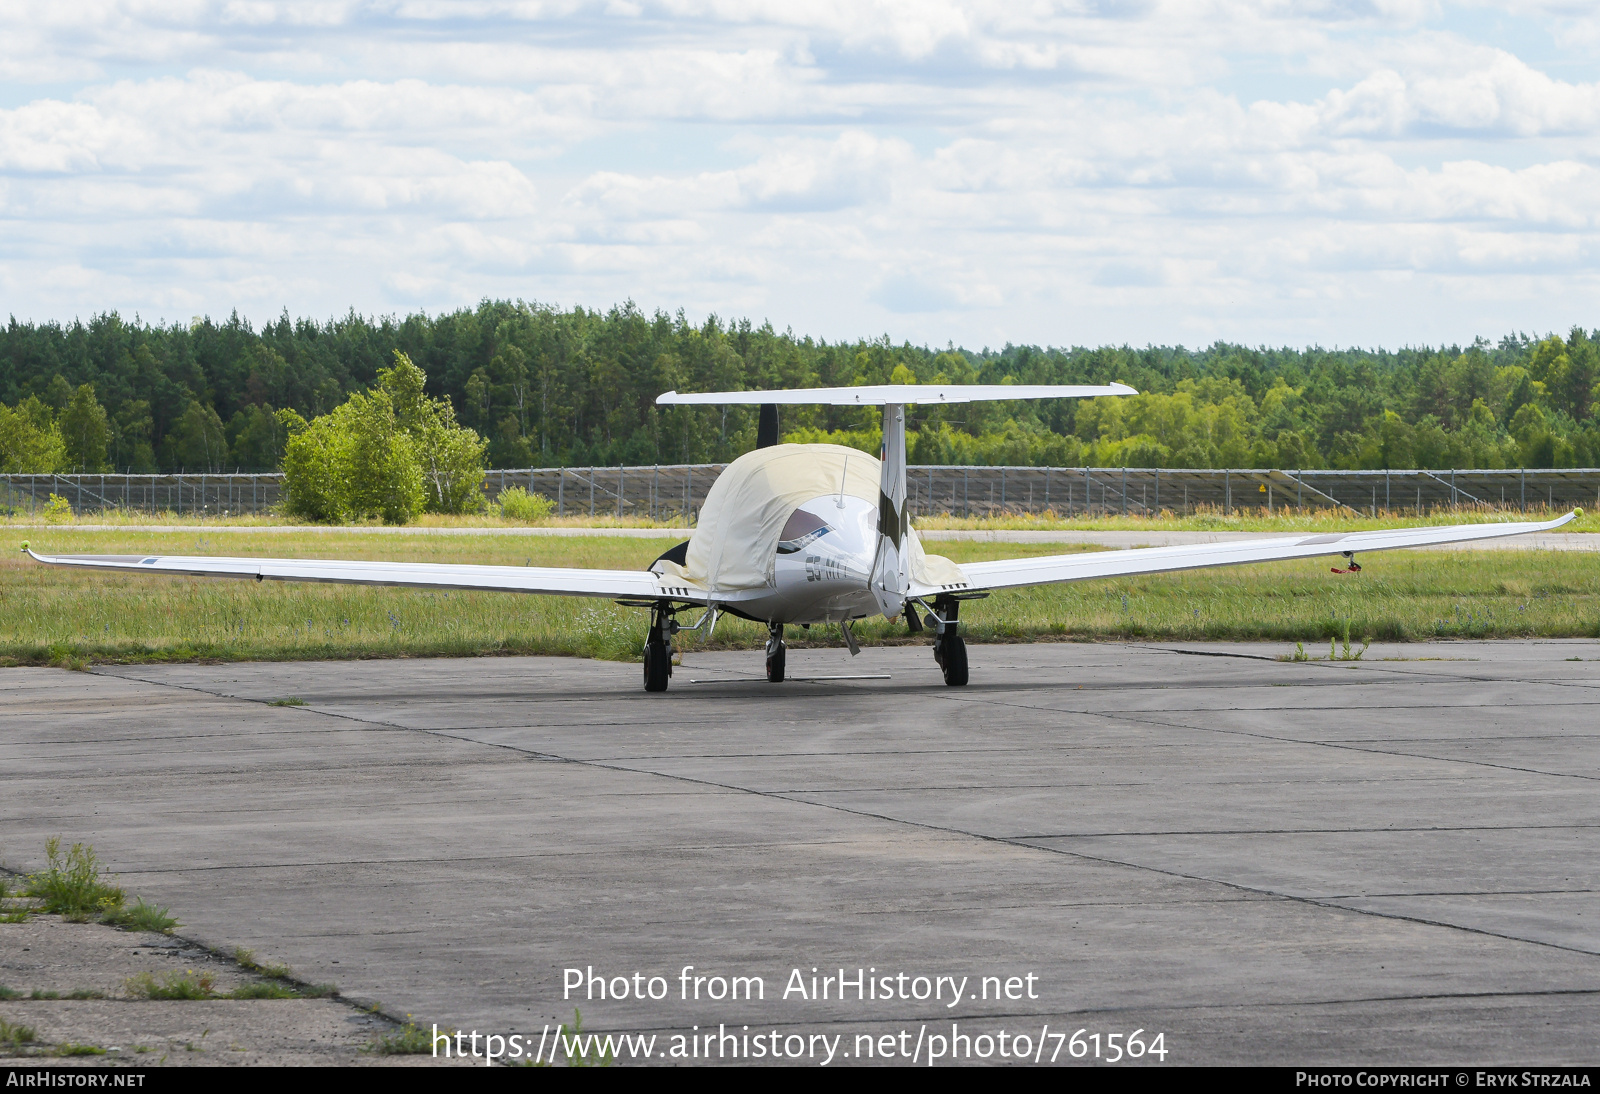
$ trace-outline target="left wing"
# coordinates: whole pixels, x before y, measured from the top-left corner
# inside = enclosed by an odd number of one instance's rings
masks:
[[[708,591],[650,571],[298,559],[191,556],[41,555],[24,548],[33,559],[44,564],[78,569],[194,576],[215,576],[269,580],[473,590],[628,599],[667,599],[706,604]]]
[[[1475,541],[1552,530],[1580,516],[1581,508],[1551,521],[1415,528],[1312,535],[1296,535],[1219,543],[1061,555],[961,564],[968,586],[932,586],[912,588],[912,595],[927,597],[943,593],[987,590],[1223,566]]]

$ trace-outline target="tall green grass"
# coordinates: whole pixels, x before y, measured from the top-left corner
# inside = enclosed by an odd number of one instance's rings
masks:
[[[628,661],[639,657],[645,614],[604,600],[73,572],[40,566],[12,550],[0,556],[0,663],[81,665],[89,661],[268,660],[557,653]],[[1334,576],[1323,559],[1014,590],[963,606],[964,631],[975,641],[1093,638],[1326,640],[1341,633],[1390,640],[1466,637],[1567,637],[1600,635],[1600,556],[1588,553],[1495,550],[1474,552],[1404,551],[1365,555],[1361,575]],[[662,541],[594,537],[534,538],[493,535],[461,537],[239,533],[211,538],[204,533],[65,530],[29,533],[36,549],[49,552],[267,555],[642,569],[663,549]],[[931,547],[962,562],[1084,549],[1047,544],[944,542]],[[764,626],[724,617],[710,645],[720,648],[758,648],[767,640]],[[908,640],[905,626],[880,620],[863,624],[857,632],[868,643]],[[789,629],[793,643],[837,644],[837,628]]]
[[[1398,551],[1364,555],[1360,575],[1332,575],[1329,560],[1307,560],[1008,591],[963,611],[975,639],[1024,639],[1045,635],[1123,638],[1310,641],[1352,637],[1402,641],[1454,638],[1600,637],[1600,556],[1586,553],[1502,550],[1473,552]]]
[[[984,517],[937,515],[916,518],[916,526],[924,529],[1021,530],[1177,531],[1345,532],[1406,526],[1438,526],[1463,524],[1549,521],[1566,514],[1570,509],[1535,506],[1522,511],[1497,509],[1486,506],[1435,509],[1419,514],[1405,508],[1379,509],[1374,513],[1347,509],[1278,507],[1270,514],[1264,507],[1225,511],[1219,506],[1198,506],[1194,512],[1181,515],[1165,509],[1151,516],[1134,515],[1064,516],[1051,511],[1038,514],[1001,514]],[[1600,532],[1600,513],[1590,504],[1579,517],[1562,527],[1562,532]]]
[[[623,659],[635,656],[643,635],[638,613],[604,601],[502,594],[86,573],[41,566],[14,550],[0,555],[0,662],[76,666],[86,661],[291,659],[544,653]],[[491,535],[464,537],[247,533],[154,533],[135,530],[97,531],[28,532],[33,548],[45,553],[214,554],[617,568],[644,568],[667,546],[663,541],[594,537],[549,539]]]
[[[1535,521],[1546,521],[1566,514],[1568,508],[1535,505],[1520,511],[1481,505],[1431,509],[1420,514],[1403,506],[1373,512],[1331,508],[1251,507],[1225,511],[1219,506],[1201,506],[1182,516],[1166,508],[1153,515],[1064,515],[1051,510],[1036,514],[1008,513],[969,517],[946,514],[912,514],[917,527],[927,529],[1004,530],[1118,530],[1351,531],[1399,526]],[[492,512],[466,515],[421,514],[405,529],[422,533],[444,529],[524,529],[530,524],[566,529],[595,528],[685,528],[681,518],[653,520],[646,516],[538,516],[539,505],[518,515]],[[199,516],[168,511],[153,513],[132,509],[113,509],[62,517],[61,528],[113,526],[131,531],[150,526],[179,526],[202,534],[209,528],[322,527],[279,513]],[[22,536],[41,525],[41,515],[22,511],[0,517],[0,529],[13,528]],[[1562,529],[1571,532],[1600,532],[1600,506],[1586,505],[1584,514]],[[373,520],[345,527],[380,527],[380,522]]]

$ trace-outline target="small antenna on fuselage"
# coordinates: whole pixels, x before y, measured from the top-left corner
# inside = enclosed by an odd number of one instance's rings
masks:
[[[836,503],[836,507],[842,509],[845,507],[844,496],[847,477],[848,465],[848,454],[844,459],[843,468],[841,474],[841,483],[838,497]]]

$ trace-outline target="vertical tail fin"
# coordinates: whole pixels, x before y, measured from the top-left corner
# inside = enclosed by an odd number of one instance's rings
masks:
[[[778,405],[774,403],[765,403],[760,405],[756,448],[760,449],[777,445],[779,441],[779,428]]]
[[[883,441],[880,455],[881,469],[879,511],[879,542],[871,580],[874,596],[885,616],[893,619],[901,611],[909,585],[907,572],[909,521],[906,512],[907,480],[907,460],[905,426],[905,403],[885,403],[883,407]]]

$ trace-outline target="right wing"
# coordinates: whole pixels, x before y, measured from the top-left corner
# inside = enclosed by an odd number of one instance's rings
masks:
[[[912,596],[935,596],[942,592],[978,591],[1183,570],[1475,541],[1552,530],[1576,518],[1582,510],[1576,510],[1551,521],[1395,529],[1362,532],[1288,536],[1217,543],[1085,553],[960,564],[969,584],[964,588],[944,586],[913,587]]]
[[[613,570],[450,564],[199,556],[41,555],[25,548],[30,556],[43,564],[77,569],[190,576],[209,576],[422,588],[497,591],[620,599],[669,600],[707,604],[709,593],[678,578],[643,570]]]

